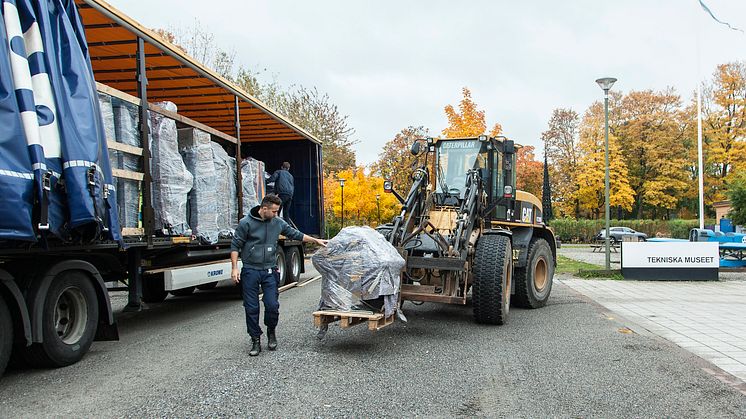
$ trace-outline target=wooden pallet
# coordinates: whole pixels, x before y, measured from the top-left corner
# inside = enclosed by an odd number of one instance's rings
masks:
[[[375,313],[371,311],[341,311],[321,310],[313,313],[314,319],[314,327],[319,328],[337,321],[340,321],[340,328],[345,329],[355,325],[367,322],[369,330],[376,331],[394,322],[394,315],[387,318],[381,313]]]

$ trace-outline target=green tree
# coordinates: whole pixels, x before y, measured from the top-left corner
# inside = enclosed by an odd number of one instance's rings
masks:
[[[746,172],[740,172],[734,176],[729,188],[727,195],[731,202],[732,208],[729,213],[729,217],[735,225],[746,225]]]
[[[410,153],[411,147],[415,140],[425,138],[429,136],[429,131],[421,125],[417,127],[409,126],[398,133],[384,145],[378,159],[372,166],[372,170],[374,174],[393,181],[394,188],[398,191],[407,191],[411,185],[412,166],[416,158]]]

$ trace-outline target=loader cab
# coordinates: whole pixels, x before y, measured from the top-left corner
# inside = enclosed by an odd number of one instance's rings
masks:
[[[474,138],[440,139],[435,144],[435,172],[433,188],[436,195],[436,202],[440,205],[459,206],[460,200],[464,199],[467,171],[477,168],[483,183],[483,195],[486,199],[488,207],[492,207],[489,215],[494,219],[507,219],[512,207],[511,203],[515,197],[516,174],[515,169],[515,147],[512,141],[504,137],[494,138],[486,136],[482,136]]]

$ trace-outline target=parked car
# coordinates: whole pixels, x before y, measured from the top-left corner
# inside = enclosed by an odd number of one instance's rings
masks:
[[[624,227],[610,227],[609,232],[611,242],[615,243],[623,241],[646,241],[648,237],[645,233],[638,232],[630,228]],[[596,240],[601,241],[605,240],[605,229],[602,229],[595,237]]]

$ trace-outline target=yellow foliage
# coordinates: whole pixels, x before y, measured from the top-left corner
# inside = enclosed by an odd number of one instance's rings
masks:
[[[383,191],[383,178],[367,175],[363,166],[352,169],[344,170],[337,173],[331,173],[324,178],[324,191],[325,207],[327,215],[331,215],[338,219],[342,219],[342,199],[344,195],[344,225],[378,225],[378,211],[380,203],[380,219],[381,225],[392,220],[400,205],[397,199],[392,195]],[[344,188],[340,184],[340,179],[344,179]]]

